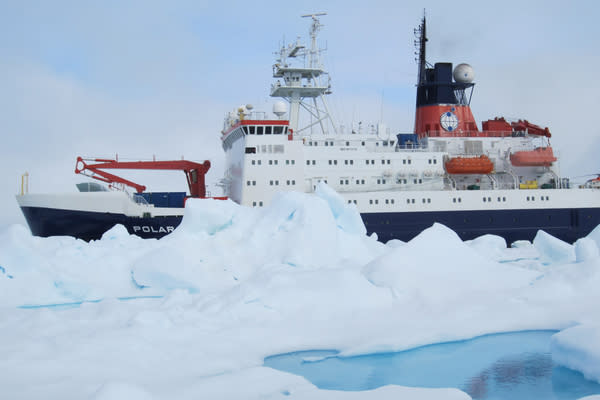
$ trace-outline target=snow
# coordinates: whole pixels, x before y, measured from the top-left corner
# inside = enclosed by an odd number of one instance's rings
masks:
[[[127,234],[123,226],[115,226],[99,240],[88,243],[68,237],[37,238],[18,224],[0,232],[0,384],[4,397],[14,399],[54,398],[77,399],[183,399],[208,398],[231,399],[352,399],[356,398],[469,399],[468,395],[456,389],[431,389],[388,386],[365,392],[341,392],[320,390],[303,378],[263,367],[264,357],[299,350],[336,349],[343,355],[402,350],[428,344],[470,338],[489,333],[537,329],[563,330],[553,338],[553,359],[598,381],[599,351],[600,258],[598,254],[599,229],[570,246],[541,231],[532,242],[515,242],[509,248],[503,239],[489,234],[465,243],[446,226],[435,224],[408,243],[393,240],[384,245],[368,235],[354,206],[346,204],[329,186],[319,185],[315,195],[288,193],[277,195],[270,207],[250,209],[225,200],[188,200],[182,225],[162,240],[144,240]]]
[[[587,379],[600,382],[600,323],[584,323],[584,324],[572,327],[553,335],[551,345],[553,359],[560,364],[582,372]]]

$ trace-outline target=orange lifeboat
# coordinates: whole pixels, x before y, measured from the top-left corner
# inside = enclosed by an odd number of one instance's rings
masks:
[[[485,155],[482,155],[478,157],[455,157],[448,160],[445,164],[446,171],[450,174],[488,174],[492,172],[494,168],[493,162]]]
[[[540,147],[530,151],[522,151],[516,152],[510,155],[511,163],[515,166],[523,167],[526,166],[549,166],[558,159],[554,155],[551,147]]]

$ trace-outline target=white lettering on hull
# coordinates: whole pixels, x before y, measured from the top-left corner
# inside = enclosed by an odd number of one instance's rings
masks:
[[[161,227],[147,226],[132,226],[134,233],[142,232],[145,233],[163,233],[165,234],[170,233],[174,231],[175,227],[171,226],[165,226],[167,227],[159,226]]]

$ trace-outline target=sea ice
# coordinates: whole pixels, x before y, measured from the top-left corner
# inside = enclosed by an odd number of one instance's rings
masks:
[[[534,247],[539,251],[542,261],[547,264],[561,264],[573,262],[575,261],[575,254],[574,247],[568,243],[556,238],[545,232],[540,230],[536,235],[533,242]]]
[[[575,370],[581,371],[586,378],[600,382],[600,324],[596,323],[586,323],[566,329],[554,335],[551,342],[551,351],[553,360],[558,363]]]
[[[326,186],[320,185],[316,195],[289,193],[277,195],[270,207],[246,208],[229,201],[188,200],[183,222],[173,233],[160,240],[142,240],[117,225],[100,239],[89,243],[67,237],[35,238],[22,226],[13,226],[0,232],[0,385],[6,398],[90,398],[98,400],[122,397],[163,399],[230,398],[358,398],[465,399],[469,397],[455,389],[423,389],[388,386],[364,393],[321,391],[302,378],[262,367],[264,357],[274,354],[313,349],[334,349],[345,355],[402,350],[441,341],[466,339],[488,333],[529,329],[563,329],[578,323],[597,324],[600,298],[600,259],[588,239],[572,247],[541,233],[534,244],[510,249],[498,237],[486,236],[464,244],[449,228],[436,224],[409,242],[391,241],[386,245],[368,237],[357,210]],[[526,256],[528,263],[539,263],[538,251],[553,265],[549,271],[512,261]],[[571,354],[571,342],[557,338],[557,354]],[[596,357],[590,332],[581,351]],[[583,369],[595,364],[572,362],[572,367]]]

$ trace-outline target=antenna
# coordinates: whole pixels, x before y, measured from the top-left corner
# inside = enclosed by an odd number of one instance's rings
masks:
[[[310,68],[314,68],[318,67],[318,50],[317,46],[316,39],[321,27],[325,26],[322,25],[317,17],[327,15],[327,13],[323,12],[319,12],[315,13],[302,15],[303,18],[311,17],[313,21],[311,25],[310,33],[311,39],[311,47],[308,60],[308,64]]]

